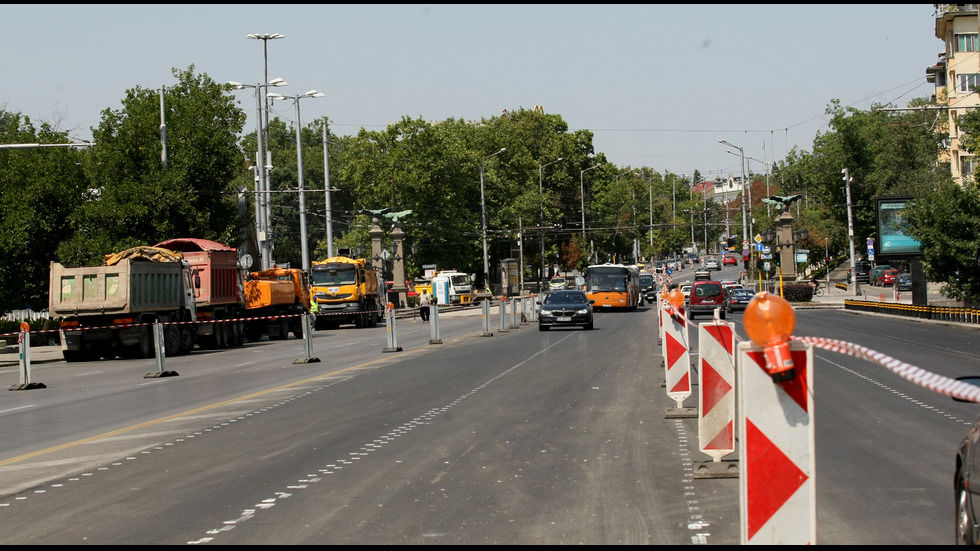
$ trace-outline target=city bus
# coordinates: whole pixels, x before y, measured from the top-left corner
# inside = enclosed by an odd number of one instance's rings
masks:
[[[585,275],[585,290],[589,299],[594,300],[594,308],[616,308],[633,311],[637,308],[640,298],[639,270],[634,266],[607,263],[607,264],[588,266]]]

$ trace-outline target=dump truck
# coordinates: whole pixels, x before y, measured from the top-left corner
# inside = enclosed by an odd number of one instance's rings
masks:
[[[200,286],[200,277],[179,252],[153,247],[136,247],[105,256],[105,264],[98,266],[68,267],[56,262],[50,263],[49,294],[49,316],[61,318],[60,326],[63,357],[66,361],[71,362],[117,357],[147,358],[153,354],[153,323],[182,322],[164,325],[164,347],[168,355],[187,353],[193,349],[196,313],[195,289]]]
[[[469,274],[452,270],[444,270],[435,273],[432,277],[432,291],[437,298],[440,304],[458,304],[467,305],[473,302],[473,279]]]
[[[245,274],[240,264],[238,250],[218,242],[196,238],[176,238],[159,243],[157,246],[181,252],[184,258],[199,275],[202,284],[195,289],[196,307],[198,322],[195,333],[199,346],[206,348],[223,348],[242,345],[245,339],[254,342],[266,335],[272,340],[287,339],[290,332],[302,339],[302,318],[298,315],[309,313],[309,290],[301,269],[275,268]]]
[[[272,268],[257,272],[250,272],[244,284],[245,309],[247,318],[244,329],[246,338],[250,341],[259,341],[265,334],[272,340],[284,340],[291,332],[297,338],[303,338],[302,315],[309,314],[310,291],[302,270],[286,268]]]
[[[155,247],[179,252],[199,277],[200,285],[194,288],[198,324],[194,333],[196,343],[203,348],[225,348],[231,346],[241,346],[244,341],[242,321],[220,321],[225,320],[240,320],[245,310],[238,252],[235,248],[210,240],[194,238],[176,238],[157,243]]]
[[[316,329],[334,329],[343,324],[353,323],[357,327],[373,327],[383,320],[384,308],[379,290],[379,281],[377,269],[366,264],[365,260],[339,256],[312,262],[311,279],[311,297],[318,302],[319,310],[316,319]]]

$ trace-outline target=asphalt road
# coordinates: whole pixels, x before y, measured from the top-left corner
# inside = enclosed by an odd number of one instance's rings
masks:
[[[500,332],[493,313],[493,337],[481,337],[482,317],[477,309],[440,319],[444,344],[429,344],[431,326],[408,320],[398,323],[400,352],[386,353],[387,328],[317,332],[313,342],[321,363],[294,364],[301,341],[262,342],[239,349],[191,354],[171,361],[179,377],[145,380],[153,361],[119,360],[81,364],[40,364],[35,376],[49,388],[0,394],[0,544],[186,544],[738,544],[738,479],[693,479],[693,463],[709,459],[699,451],[697,420],[668,418],[664,412],[675,405],[665,394],[654,310],[644,306],[634,312],[600,312],[593,332],[575,329],[538,332],[532,324]],[[817,544],[940,544],[953,542],[953,460],[956,446],[980,410],[926,390],[880,366],[818,349],[815,353]],[[949,377],[979,372],[976,329],[830,310],[800,310],[795,334],[848,340]],[[0,376],[12,385],[17,371],[4,368]],[[727,317],[742,336],[741,314]],[[714,279],[735,279],[725,270]]]

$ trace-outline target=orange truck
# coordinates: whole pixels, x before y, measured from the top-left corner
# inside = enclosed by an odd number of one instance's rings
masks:
[[[161,242],[156,246],[180,252],[197,274],[201,283],[195,290],[196,308],[198,321],[196,335],[199,345],[208,348],[222,348],[241,345],[245,339],[255,342],[266,336],[273,340],[287,339],[289,332],[302,339],[302,318],[298,315],[309,313],[309,292],[301,269],[274,268],[242,275],[237,249],[214,241],[196,238],[178,238]]]
[[[357,259],[341,256],[336,256],[312,263],[311,278],[311,298],[318,302],[319,311],[316,317],[316,329],[334,329],[343,324],[353,323],[357,327],[373,327],[384,319],[384,308],[379,290],[379,281],[377,269],[367,265],[365,259]]]
[[[302,315],[309,314],[309,303],[310,291],[301,269],[271,268],[257,272],[250,272],[244,283],[245,310],[248,320],[245,325],[245,336],[250,341],[257,341],[267,334],[271,340],[284,340],[291,332],[297,338],[303,338]]]

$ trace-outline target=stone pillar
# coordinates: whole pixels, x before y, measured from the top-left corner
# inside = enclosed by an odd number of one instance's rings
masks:
[[[379,218],[375,217],[372,220],[372,226],[369,231],[369,235],[371,239],[371,253],[368,258],[371,262],[372,266],[383,270],[383,265],[381,253],[382,251],[382,242],[383,230],[379,227]],[[378,285],[381,285],[385,282],[381,281]]]
[[[775,221],[777,235],[776,240],[779,245],[779,249],[778,253],[780,256],[782,278],[784,282],[793,282],[796,278],[795,249],[795,244],[793,241],[793,217],[788,211],[784,211]]]
[[[407,305],[407,288],[405,284],[405,273],[404,260],[407,253],[404,248],[404,240],[405,232],[399,227],[399,223],[395,221],[391,234],[392,241],[395,245],[395,254],[393,260],[393,284],[392,291],[398,294],[398,308],[405,308]]]

